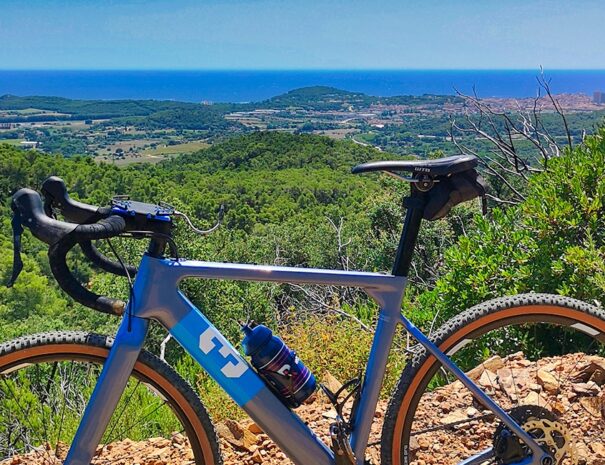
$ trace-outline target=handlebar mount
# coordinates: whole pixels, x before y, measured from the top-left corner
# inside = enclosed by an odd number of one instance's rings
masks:
[[[161,255],[170,236],[173,224],[171,216],[175,212],[171,207],[134,202],[125,197],[115,197],[109,207],[97,207],[76,201],[69,196],[63,180],[57,177],[50,177],[41,185],[45,199],[44,204],[38,192],[25,188],[21,189],[13,195],[11,205],[13,212],[12,226],[14,251],[13,272],[8,286],[13,286],[23,267],[20,252],[23,227],[28,228],[35,237],[49,245],[48,255],[51,271],[61,288],[75,300],[90,308],[109,314],[121,315],[124,311],[126,304],[120,300],[98,295],[86,288],[74,277],[67,264],[66,259],[67,254],[75,245],[79,245],[87,258],[94,264],[105,271],[122,276],[133,276],[138,270],[134,267],[113,261],[104,255],[93,245],[92,241],[112,238],[131,231],[134,238],[139,238],[157,235],[151,242],[150,253]],[[59,211],[67,221],[61,221],[55,218],[55,211]]]

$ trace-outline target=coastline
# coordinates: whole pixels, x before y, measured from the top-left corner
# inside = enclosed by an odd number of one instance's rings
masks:
[[[520,98],[535,96],[537,88],[536,78],[540,70],[358,70],[312,71],[279,70],[257,71],[236,70],[182,71],[154,70],[0,70],[0,95],[48,95],[76,99],[139,99],[172,100],[190,102],[223,102],[236,103],[261,101],[301,87],[321,85],[376,96],[415,95],[431,94],[440,95],[453,95],[458,90],[465,93],[472,93],[475,89],[481,97]],[[583,94],[592,95],[593,91],[605,90],[605,70],[552,70],[546,72],[555,93]]]

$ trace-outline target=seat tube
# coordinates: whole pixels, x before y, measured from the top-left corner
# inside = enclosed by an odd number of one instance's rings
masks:
[[[351,446],[359,465],[363,465],[365,461],[365,453],[383,381],[385,375],[388,358],[393,341],[401,316],[401,303],[404,290],[407,282],[405,278],[401,278],[400,287],[388,293],[374,295],[381,304],[381,307],[363,381],[359,403],[352,419]]]
[[[351,439],[351,447],[357,458],[359,464],[363,464],[368,440],[386,369],[387,361],[395,331],[398,323],[396,319],[381,314],[378,321],[374,339],[362,387],[362,393],[353,422],[353,433]]]
[[[89,465],[91,461],[127,384],[146,337],[149,324],[149,320],[128,316],[123,318],[114,343],[86,408],[64,464],[69,465]]]

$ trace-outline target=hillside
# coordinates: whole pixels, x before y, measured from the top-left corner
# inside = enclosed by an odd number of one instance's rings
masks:
[[[339,269],[389,271],[403,222],[401,200],[408,187],[399,181],[374,175],[354,176],[349,173],[353,164],[393,156],[347,141],[337,141],[323,137],[275,132],[256,132],[231,139],[195,153],[154,164],[133,164],[123,168],[79,156],[67,158],[0,145],[0,191],[6,200],[18,186],[38,187],[51,174],[62,176],[74,197],[103,206],[115,193],[146,201],[166,201],[191,215],[196,224],[206,228],[214,223],[218,206],[223,202],[227,208],[224,225],[214,234],[201,238],[177,223],[176,236],[180,256],[206,260]],[[478,206],[472,202],[458,207],[445,219],[423,225],[403,310],[421,328],[429,333],[446,319],[487,298],[533,291],[557,293],[599,303],[605,300],[605,188],[605,129],[586,138],[585,144],[549,162],[548,172],[533,175],[522,188],[526,198],[522,204],[492,211],[486,219],[478,216]],[[367,359],[378,309],[367,296],[353,289],[216,281],[186,280],[180,288],[236,346],[241,337],[238,320],[253,319],[274,328],[321,380],[328,372],[343,382],[359,371]],[[23,239],[24,271],[14,288],[0,287],[0,340],[55,329],[75,329],[113,334],[118,321],[76,305],[58,289],[49,272],[45,246],[26,233]],[[255,433],[249,450],[234,444],[228,433],[246,427],[241,412],[173,341],[167,345],[166,358],[196,388],[218,426],[228,460],[252,463],[263,451],[269,464],[284,459],[262,433]],[[515,395],[534,399],[539,380],[531,378],[539,370],[519,354],[559,354],[570,346],[567,331],[530,332],[519,329],[478,342],[456,356],[466,370],[500,350],[514,354],[496,369],[505,369],[504,363],[527,374],[527,384],[517,385]],[[420,411],[427,425],[436,418],[463,419],[487,442],[494,436],[474,420],[476,405],[472,411],[456,383],[434,392],[444,411],[437,418],[433,407]],[[129,293],[124,279],[105,275],[92,268],[78,253],[70,261],[80,280],[99,293],[125,298]],[[439,432],[430,441],[440,444],[437,451],[424,442],[414,445],[427,463],[476,446],[451,439],[449,433]],[[383,399],[393,390],[407,359],[405,335],[399,335],[384,378]],[[1,206],[0,274],[6,283],[12,262],[9,209],[6,202]],[[151,448],[159,455],[167,440],[140,442],[130,437],[106,449],[117,456],[138,454]],[[146,244],[118,239],[113,243],[126,262],[136,262]],[[325,432],[325,404],[320,398],[302,409],[302,414]],[[157,354],[166,332],[154,326],[146,343],[148,349]],[[152,437],[171,435],[171,425],[158,418]],[[583,338],[570,342],[576,352],[594,350]],[[495,395],[513,399],[503,382]],[[573,372],[578,362],[564,362]],[[583,386],[568,385],[572,393]],[[172,457],[176,464],[187,456]],[[377,418],[384,417],[381,402]]]
[[[0,110],[13,111],[17,110],[38,109],[60,113],[67,115],[73,119],[102,118],[112,118],[128,116],[145,116],[160,111],[173,110],[179,108],[191,109],[198,105],[182,102],[146,100],[79,100],[57,97],[35,96],[24,96],[2,95],[0,99]]]
[[[293,90],[260,103],[259,106],[270,108],[282,109],[292,107],[297,107],[309,110],[316,110],[320,111],[335,110],[351,105],[358,106],[367,105],[372,102],[373,98],[362,93],[352,92],[325,86],[312,86]]]
[[[185,102],[156,100],[81,100],[56,97],[2,95],[0,99],[0,111],[20,111],[36,109],[63,114],[55,117],[59,119],[102,119],[152,115],[159,112],[180,111],[193,111],[200,108],[199,104]],[[429,101],[435,104],[460,101],[460,97],[450,96],[411,96],[377,97],[358,92],[353,92],[325,86],[312,86],[293,90],[258,103],[205,105],[205,107],[212,106],[220,112],[251,110],[257,108],[281,109],[291,107],[297,107],[306,109],[325,110],[338,109],[352,105],[358,107],[367,106],[375,103],[394,104],[422,104]],[[21,115],[22,121],[36,121],[36,115]],[[16,121],[14,114],[10,121]]]

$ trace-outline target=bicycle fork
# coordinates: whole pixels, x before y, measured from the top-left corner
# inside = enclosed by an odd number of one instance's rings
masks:
[[[63,465],[86,465],[90,464],[103,435],[123,393],[143,345],[148,331],[149,320],[125,315],[121,323],[111,350],[86,408],[82,419],[74,438],[68,454]]]

